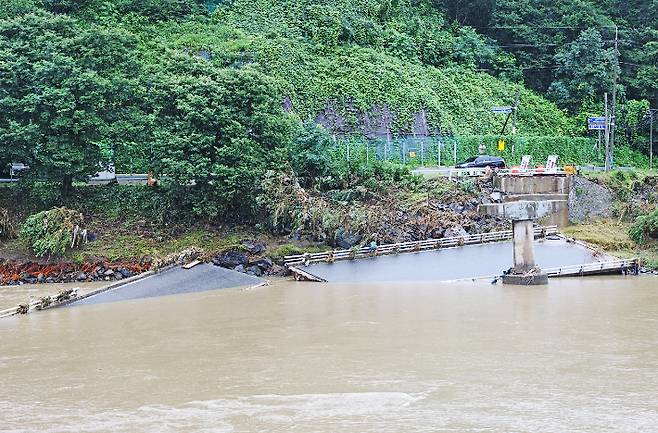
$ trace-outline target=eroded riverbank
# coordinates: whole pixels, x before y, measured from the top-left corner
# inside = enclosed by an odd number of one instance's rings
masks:
[[[478,283],[439,285],[433,283],[315,284],[276,280],[272,286],[249,290],[224,290],[60,309],[0,321],[0,339],[3,343],[0,365],[4,388],[0,402],[3,431],[98,432],[258,431],[377,432],[422,431],[562,432],[569,431],[624,432],[649,431],[658,428],[655,390],[658,386],[658,326],[658,291],[651,276],[552,280],[548,287],[527,289]]]

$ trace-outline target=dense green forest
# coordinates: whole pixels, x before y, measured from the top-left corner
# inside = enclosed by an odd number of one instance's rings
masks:
[[[165,187],[185,206],[204,216],[231,215],[248,217],[256,212],[255,202],[243,198],[257,191],[266,170],[292,170],[302,179],[323,179],[307,186],[336,189],[370,176],[390,177],[396,169],[374,159],[344,163],[336,143],[346,139],[376,139],[414,135],[433,137],[464,137],[460,157],[476,147],[480,140],[493,143],[502,133],[505,116],[491,112],[493,106],[510,105],[519,97],[517,133],[519,148],[540,158],[554,151],[566,162],[598,162],[584,118],[603,113],[603,95],[617,85],[617,162],[644,166],[648,149],[648,108],[658,106],[658,3],[654,1],[570,1],[311,0],[5,0],[0,23],[0,163],[22,161],[31,165],[30,177],[60,182],[63,195],[78,180],[114,163],[118,171],[166,173]]]

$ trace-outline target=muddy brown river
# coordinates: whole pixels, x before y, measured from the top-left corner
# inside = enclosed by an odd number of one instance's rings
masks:
[[[427,432],[658,432],[658,279],[653,277],[594,278],[554,280],[545,288],[494,287],[487,282],[441,285],[432,283],[322,284],[275,281],[271,286],[248,290],[230,289],[58,309],[0,320],[0,432]]]

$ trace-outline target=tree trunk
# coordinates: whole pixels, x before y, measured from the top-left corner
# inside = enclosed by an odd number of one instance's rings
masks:
[[[60,193],[62,198],[67,198],[71,194],[72,188],[73,179],[72,175],[63,175],[61,189]]]

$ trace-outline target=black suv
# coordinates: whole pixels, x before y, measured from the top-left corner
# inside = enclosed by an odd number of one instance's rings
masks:
[[[495,156],[479,155],[481,156],[472,157],[461,163],[456,165],[455,168],[480,168],[489,167],[499,169],[504,169],[506,166],[504,159],[500,157]]]

